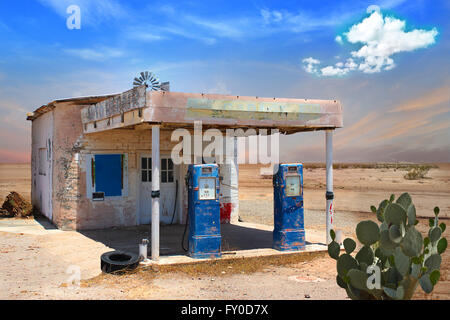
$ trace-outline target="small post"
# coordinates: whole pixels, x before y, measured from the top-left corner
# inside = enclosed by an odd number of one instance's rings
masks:
[[[152,260],[156,261],[159,259],[160,239],[160,125],[153,125],[152,128],[152,195],[152,209],[151,232],[151,250]]]
[[[332,240],[330,235],[330,231],[333,227],[333,213],[334,209],[333,204],[334,195],[333,190],[333,144],[332,146],[333,140],[333,130],[326,130],[326,243],[329,244]]]

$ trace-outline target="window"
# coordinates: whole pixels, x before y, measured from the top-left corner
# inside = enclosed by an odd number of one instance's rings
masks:
[[[161,183],[168,183],[173,182],[173,174],[174,168],[172,159],[168,158],[162,158],[161,161]],[[141,182],[152,182],[152,158],[142,157],[141,160]]]
[[[168,158],[164,158],[166,159],[161,159],[161,182],[164,183],[170,183],[174,182],[174,167],[172,159]]]
[[[46,175],[46,167],[47,153],[47,149],[45,148],[40,148],[38,152],[39,152],[38,157],[38,171],[39,175]]]
[[[160,172],[161,176],[161,183],[174,183],[174,165],[172,159],[168,158],[161,158],[161,168]],[[152,157],[141,157],[141,182],[152,182]]]
[[[141,160],[141,181],[144,182],[151,182],[152,180],[152,158],[150,157],[142,157]]]
[[[103,192],[105,196],[122,196],[122,191],[124,188],[124,178],[125,156],[122,154],[96,154],[91,162],[92,168],[91,167],[92,183],[94,187],[94,192]]]

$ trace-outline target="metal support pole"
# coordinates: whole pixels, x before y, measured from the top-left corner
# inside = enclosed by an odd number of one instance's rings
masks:
[[[151,233],[151,250],[152,260],[156,261],[159,259],[160,241],[160,125],[153,125],[152,128],[152,195],[152,210]]]
[[[237,222],[239,219],[239,175],[238,152],[238,145],[237,141],[238,137],[233,137],[233,149],[234,149],[232,162],[231,169],[232,178],[231,179],[231,184],[234,188],[231,190],[232,210],[230,220],[230,222]]]
[[[334,212],[333,201],[334,197],[333,190],[333,143],[332,145],[333,139],[333,130],[326,130],[326,207],[326,242],[328,245],[331,241],[330,230],[333,229],[333,210]]]

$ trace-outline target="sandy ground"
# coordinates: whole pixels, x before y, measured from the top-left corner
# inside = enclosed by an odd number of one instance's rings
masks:
[[[407,180],[403,177],[407,171],[396,169],[334,169],[334,187],[335,199],[334,204],[337,220],[339,216],[343,212],[370,213],[370,205],[378,206],[381,201],[387,198],[393,193],[398,197],[402,192],[409,192],[415,204],[418,216],[433,217],[433,208],[438,205],[442,211],[441,216],[450,218],[450,163],[438,164],[439,168],[432,168],[424,179],[414,180]],[[239,175],[239,198],[244,209],[243,215],[249,213],[247,209],[257,203],[262,203],[261,199],[272,203],[272,179],[261,179],[259,165],[241,165]],[[304,203],[305,209],[316,210],[324,210],[326,179],[326,172],[324,168],[310,169],[304,168]],[[261,216],[271,216],[263,212]],[[266,211],[272,209],[271,204]],[[262,212],[258,209],[254,211]],[[252,216],[255,212],[250,212]]]
[[[30,164],[0,164],[0,197],[1,205],[6,197],[11,191],[15,191],[22,195],[26,200],[30,201],[31,197],[31,168]]]
[[[64,232],[45,235],[35,235],[0,232],[1,243],[0,252],[2,259],[0,266],[0,299],[177,299],[251,299],[255,300],[266,299],[345,299],[347,294],[335,284],[334,262],[323,253],[317,258],[286,266],[268,266],[257,272],[248,273],[238,266],[232,271],[233,263],[219,274],[200,273],[195,275],[178,272],[155,274],[151,271],[144,271],[137,275],[133,274],[121,276],[102,275],[86,282],[82,280],[79,286],[70,284],[75,270],[72,266],[79,266],[84,270],[95,270],[86,259],[97,260],[101,253],[110,250],[97,243],[74,232]],[[81,279],[90,279],[95,275],[82,272]],[[73,252],[74,245],[75,241],[78,252]]]
[[[230,265],[219,274],[200,273],[195,275],[178,272],[143,272],[122,276],[96,276],[99,255],[111,249],[79,233],[48,229],[43,232],[30,231],[25,220],[18,220],[14,229],[0,231],[0,299],[256,299],[346,299],[346,294],[335,282],[335,262],[325,254],[314,259],[285,265],[268,265],[254,272],[248,272],[246,268],[239,265]],[[450,206],[450,165],[441,165],[439,169],[431,169],[427,179],[409,181],[402,179],[405,172],[380,169],[347,169],[335,170],[336,210],[336,226],[351,234],[358,221],[376,218],[368,211],[371,204],[376,205],[391,193],[398,195],[405,191],[410,192],[420,215],[427,216],[436,205],[440,206],[442,215],[448,217]],[[240,169],[240,214],[242,221],[272,224],[272,192],[271,181],[255,174],[258,168],[243,165]],[[305,226],[323,230],[325,215],[323,211],[325,171],[321,169],[305,170]],[[29,199],[30,193],[29,165],[0,165],[0,195],[3,199],[9,191],[15,190]],[[450,249],[443,256],[441,278],[432,295],[426,296],[418,290],[415,298],[450,299]],[[76,271],[72,265],[79,265],[83,271],[81,278],[90,280],[82,281],[80,286],[67,285]],[[420,219],[421,232],[425,232],[426,220]],[[445,233],[448,239],[449,227]]]
[[[430,170],[424,179],[414,180],[403,179],[406,171],[397,169],[364,169],[360,168],[344,169],[334,169],[334,189],[335,197],[334,228],[343,230],[345,234],[354,234],[356,224],[360,221],[369,219],[378,222],[375,216],[370,212],[370,205],[378,206],[380,202],[393,194],[397,197],[404,192],[408,192],[411,196],[416,207],[418,217],[422,217],[417,228],[425,235],[428,231],[428,217],[433,217],[433,207],[440,206],[440,212],[439,217],[448,225],[444,234],[449,240],[450,198],[450,163],[443,163]],[[272,183],[271,179],[263,179],[260,173],[260,165],[241,165],[239,169],[239,181],[240,217],[242,221],[273,225],[273,202]],[[305,226],[312,228],[321,228],[325,223],[325,187],[326,177],[324,168],[308,169],[304,168],[304,186]],[[450,299],[450,252],[448,248],[442,257],[441,274],[441,279],[434,289],[433,294],[427,295],[419,288],[415,297],[419,299]]]

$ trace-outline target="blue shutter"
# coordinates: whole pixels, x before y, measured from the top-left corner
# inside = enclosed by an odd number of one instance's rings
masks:
[[[104,192],[105,196],[122,196],[122,171],[121,154],[99,154],[95,156],[95,186],[96,192]]]

